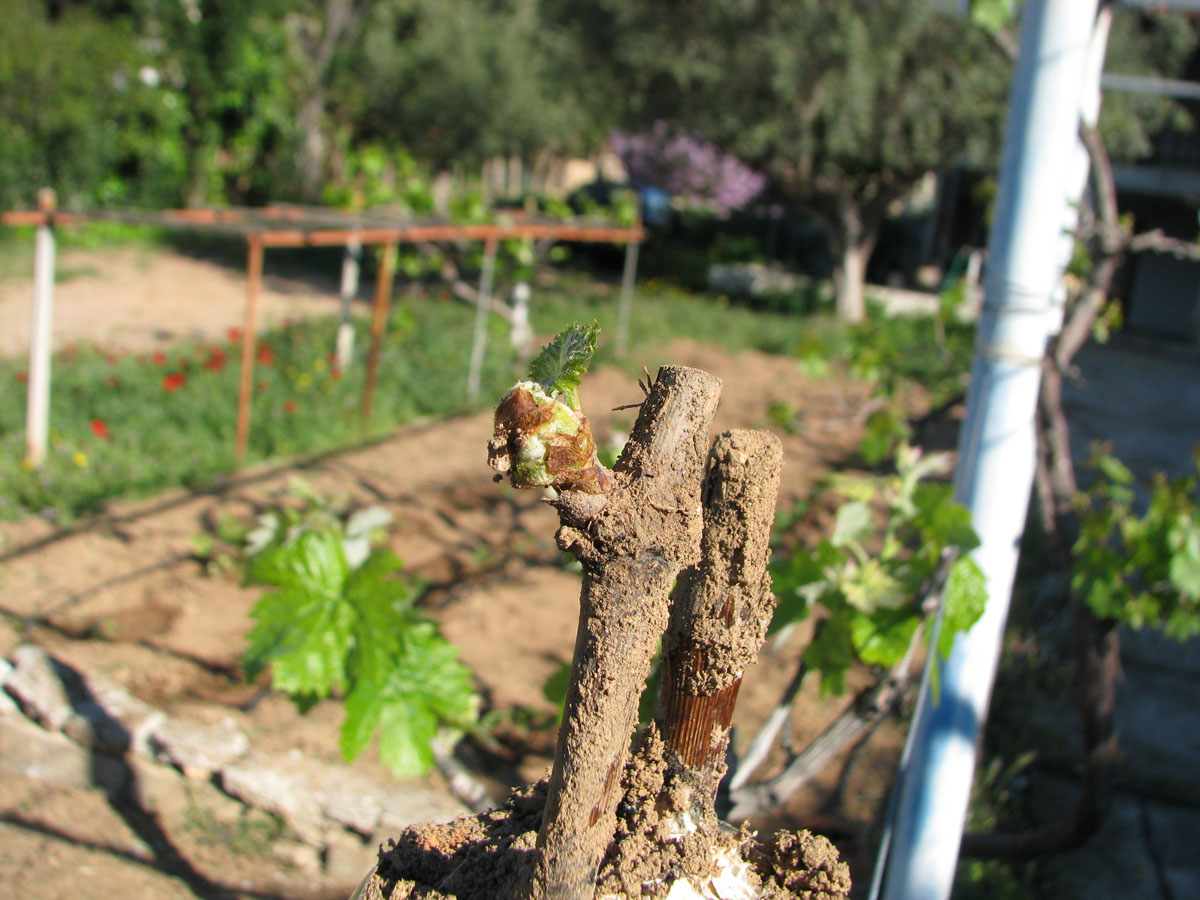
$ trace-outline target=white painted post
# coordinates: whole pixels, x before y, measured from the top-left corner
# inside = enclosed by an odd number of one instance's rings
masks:
[[[497,251],[497,242],[495,238],[490,238],[486,241],[477,301],[473,343],[468,380],[468,397],[473,400],[478,396],[481,385],[486,339],[487,321],[491,299],[493,278]]]
[[[362,245],[358,239],[350,239],[345,246],[340,288],[340,316],[336,339],[336,358],[338,369],[344,372],[352,362],[354,330],[351,318],[351,305],[359,290],[360,264]]]
[[[49,216],[56,208],[56,196],[52,189],[44,188],[38,191],[37,200],[39,209],[48,215],[46,221],[37,227],[35,242],[33,294],[30,336],[26,423],[26,458],[34,465],[41,465],[44,461],[48,445],[54,284],[55,280],[55,237],[52,222]]]
[[[529,316],[531,293],[528,283],[519,281],[513,288],[512,320],[510,338],[512,346],[519,356],[528,352],[530,342],[532,338],[532,330],[529,320]]]
[[[632,307],[637,264],[640,246],[639,242],[631,241],[626,246],[626,252],[622,280],[615,345],[615,351],[618,356],[624,356],[628,346],[630,322]]]

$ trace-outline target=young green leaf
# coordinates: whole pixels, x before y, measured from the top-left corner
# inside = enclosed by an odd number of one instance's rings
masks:
[[[870,535],[874,529],[870,506],[864,501],[854,501],[842,505],[838,510],[834,530],[830,540],[834,547],[845,546],[852,542],[860,542]]]
[[[431,743],[441,727],[466,728],[476,718],[476,697],[469,670],[459,661],[456,649],[443,638],[431,622],[418,622],[405,629],[402,650],[374,678],[360,680],[346,700],[346,718],[343,724],[340,743],[344,757],[351,761],[363,750],[377,727],[380,733],[380,760],[402,777],[412,777],[424,773],[433,762]]]
[[[345,685],[346,658],[350,650],[352,614],[343,604],[321,593],[294,586],[267,594],[256,605],[252,613],[256,623],[248,635],[249,646],[243,658],[247,676],[253,677],[266,666],[270,665],[273,685],[279,690],[293,694],[326,696],[333,688]]]
[[[250,613],[257,623],[250,631],[243,665],[251,678],[270,664],[274,687],[291,694],[325,696],[334,688],[346,684],[346,659],[350,650],[353,612],[343,601],[343,587],[349,571],[342,549],[340,536],[332,532],[306,532],[290,545],[269,547],[252,559],[245,578],[248,582],[277,586],[279,590],[264,595]]]
[[[596,350],[600,328],[597,321],[587,324],[575,324],[557,335],[532,361],[529,368],[529,379],[538,382],[548,393],[561,392],[566,395],[568,405],[575,409],[579,409],[576,390],[588,368]]]
[[[820,623],[812,640],[804,652],[803,659],[808,668],[820,671],[820,691],[822,696],[829,696],[843,693],[845,689],[845,673],[854,662],[848,616],[844,606],[839,610],[832,610],[832,614]]]
[[[858,613],[850,620],[850,635],[856,654],[862,662],[870,665],[893,666],[902,659],[921,620],[920,614],[904,609],[878,609],[869,615]]]
[[[944,589],[944,615],[938,638],[938,653],[944,658],[949,656],[955,635],[971,628],[983,613],[987,602],[986,577],[971,557],[963,556],[956,560],[951,567]]]
[[[979,545],[979,540],[972,525],[970,513],[965,506],[953,501],[953,487],[947,484],[923,482],[914,487],[913,496],[915,514],[913,520],[926,542],[953,547],[968,551]]]

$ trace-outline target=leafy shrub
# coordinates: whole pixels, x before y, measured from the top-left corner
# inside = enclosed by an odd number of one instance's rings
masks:
[[[881,478],[834,475],[828,486],[847,500],[838,509],[832,533],[813,549],[802,547],[772,564],[771,573],[780,602],[770,629],[776,632],[820,611],[824,614],[802,660],[809,669],[820,671],[823,693],[842,693],[847,669],[856,662],[889,667],[901,661],[934,609],[925,600],[940,584],[945,612],[936,645],[942,656],[948,655],[955,634],[970,627],[982,613],[986,599],[983,574],[966,552],[979,545],[966,508],[952,501],[952,486],[927,479],[946,470],[950,460],[943,454],[923,456],[918,449],[902,446],[897,456],[895,474]],[[882,523],[875,507],[882,501]]]
[[[268,668],[275,688],[289,694],[302,711],[336,692],[345,695],[345,714],[339,745],[347,761],[358,757],[378,730],[380,760],[403,778],[422,775],[433,762],[432,742],[442,729],[468,729],[476,719],[478,702],[470,671],[459,661],[456,651],[414,606],[421,592],[415,581],[398,577],[402,561],[388,549],[368,547],[368,534],[388,517],[372,507],[342,521],[316,502],[305,515],[283,511],[270,513],[248,537],[250,554],[245,573],[246,583],[275,587],[258,601],[251,614],[255,621],[243,660],[246,676],[252,679]]]
[[[1091,487],[1077,497],[1077,509],[1080,519],[1080,533],[1073,550],[1072,588],[1086,601],[1098,617],[1139,628],[1147,625],[1161,627],[1168,635],[1181,641],[1200,632],[1200,513],[1197,506],[1200,477],[1200,453],[1196,457],[1196,473],[1170,480],[1157,474],[1143,515],[1136,514],[1137,494],[1133,473],[1104,448],[1098,448],[1089,464],[1098,477]]]

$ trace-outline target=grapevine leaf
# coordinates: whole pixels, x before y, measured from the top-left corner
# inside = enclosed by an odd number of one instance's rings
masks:
[[[542,696],[556,708],[556,719],[561,722],[561,716],[565,703],[569,685],[571,666],[569,662],[562,662],[545,681],[542,687]]]
[[[410,579],[404,580],[394,577],[402,565],[400,559],[388,549],[376,549],[347,579],[344,598],[355,611],[354,646],[350,661],[350,669],[353,679],[384,682],[396,656],[402,652],[403,634],[421,617],[412,608],[420,588]]]
[[[285,588],[295,587],[305,590],[318,592],[330,597],[339,596],[349,571],[340,536],[332,531],[310,531],[302,533],[292,544],[268,547],[251,559],[244,578],[248,584],[262,584]]]
[[[843,609],[832,614],[820,623],[813,639],[805,650],[803,660],[806,666],[821,672],[820,691],[822,696],[829,696],[843,693],[845,689],[845,672],[854,663],[849,623]]]
[[[345,684],[345,665],[352,643],[351,630],[354,614],[342,598],[348,570],[339,535],[329,530],[304,533],[291,545],[269,547],[252,560],[247,572],[247,582],[272,585],[280,589],[263,596],[250,614],[257,624],[249,632],[244,664],[248,677],[254,677],[269,664],[275,688],[291,694],[326,696],[332,689]]]
[[[847,603],[861,612],[869,614],[878,609],[894,609],[907,604],[909,594],[903,583],[876,558],[869,558],[861,566],[855,567],[839,585]]]
[[[970,17],[973,24],[993,34],[999,33],[1011,26],[1016,16],[1016,7],[1015,0],[972,0],[970,7]]]
[[[979,540],[972,525],[970,512],[966,507],[952,500],[953,487],[947,484],[923,482],[914,488],[913,499],[915,510],[914,522],[927,542],[935,542],[944,546],[951,546],[970,551],[979,545]]]
[[[855,501],[841,505],[838,511],[834,530],[830,540],[834,547],[842,547],[852,542],[858,542],[869,536],[874,529],[870,507],[865,501]]]
[[[1172,585],[1183,595],[1194,599],[1200,597],[1200,530],[1193,522],[1186,522],[1175,525],[1169,532],[1168,539],[1173,548],[1169,563],[1169,578]]]
[[[378,681],[359,680],[345,699],[345,716],[340,733],[339,746],[344,759],[353,762],[366,748],[379,723],[384,707],[384,703]]]
[[[1108,479],[1115,484],[1122,485],[1132,484],[1135,480],[1134,476],[1127,466],[1114,456],[1104,453],[1096,458],[1095,464]]]
[[[948,657],[956,634],[970,629],[983,613],[987,602],[986,579],[982,571],[972,558],[964,556],[956,560],[950,570],[944,590],[944,615],[938,638],[938,653],[944,658]]]
[[[269,664],[274,687],[287,693],[326,696],[334,688],[345,683],[345,662],[350,649],[352,614],[348,607],[321,594],[293,586],[263,596],[251,614],[256,621],[248,636],[249,646],[244,657],[244,664],[248,675],[254,676]]]
[[[458,659],[456,651],[429,622],[416,622],[404,629],[400,651],[388,662],[383,679],[361,679],[346,700],[346,715],[341,734],[341,749],[348,760],[361,753],[377,726],[380,733],[380,760],[402,777],[414,777],[424,773],[432,763],[431,742],[441,727],[467,727],[476,717],[476,696],[469,671]]]
[[[377,549],[370,554],[356,570],[349,575],[345,582],[344,591],[346,599],[360,615],[369,618],[381,617],[394,619],[396,612],[411,607],[416,598],[418,591],[413,582],[391,577],[402,568],[402,560],[389,550]]]
[[[842,553],[827,540],[823,540],[813,552],[801,546],[789,556],[771,562],[771,575],[778,601],[769,629],[770,633],[774,633],[787,626],[805,619],[822,599],[826,592],[837,588],[828,579],[827,572],[837,568],[842,562]]]
[[[919,616],[908,610],[892,609],[880,609],[869,615],[857,614],[850,620],[850,631],[851,641],[857,655],[862,662],[871,665],[892,666],[903,657],[921,620]]]
[[[594,321],[590,324],[576,324],[558,334],[532,361],[529,368],[529,379],[539,383],[548,393],[562,392],[572,399],[589,365],[596,350],[600,326]],[[569,403],[573,408],[578,404]]]

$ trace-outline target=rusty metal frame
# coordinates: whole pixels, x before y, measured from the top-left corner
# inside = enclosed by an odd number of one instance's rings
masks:
[[[630,227],[614,227],[608,224],[566,223],[529,215],[521,211],[502,211],[503,222],[461,225],[429,217],[401,217],[379,212],[348,212],[289,204],[275,204],[253,208],[147,210],[119,209],[78,212],[50,212],[27,210],[0,212],[0,224],[9,226],[74,225],[100,220],[203,231],[244,237],[247,242],[247,288],[243,324],[240,383],[235,434],[235,458],[239,463],[247,453],[257,345],[256,318],[266,248],[341,246],[354,239],[364,245],[386,246],[378,273],[372,312],[371,343],[360,409],[365,424],[372,408],[379,361],[394,282],[396,247],[402,243],[480,242],[493,247],[501,240],[524,239],[623,244],[633,247],[646,238],[640,223]]]

